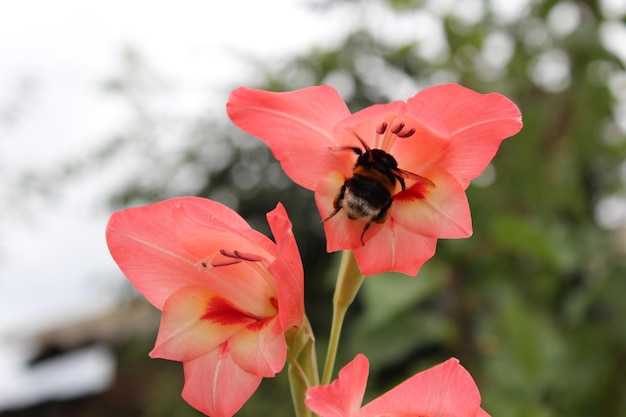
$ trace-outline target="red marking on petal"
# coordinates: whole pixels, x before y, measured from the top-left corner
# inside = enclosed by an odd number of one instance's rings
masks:
[[[278,309],[278,301],[275,297],[271,297],[270,299],[270,303],[277,311]]]
[[[427,189],[429,186],[428,184],[421,182],[417,182],[410,187],[405,190],[398,193],[393,196],[393,199],[399,201],[407,201],[422,200],[426,197]]]
[[[247,325],[247,329],[252,332],[257,332],[263,330],[271,321],[273,318],[262,320],[258,320]]]
[[[243,313],[222,297],[214,297],[207,303],[207,307],[204,313],[200,318],[202,320],[208,320],[218,324],[227,325],[246,323],[255,318]]]
[[[228,343],[222,343],[218,348],[218,356],[220,359],[220,360],[226,357],[227,357],[228,353],[229,353],[228,348]]]

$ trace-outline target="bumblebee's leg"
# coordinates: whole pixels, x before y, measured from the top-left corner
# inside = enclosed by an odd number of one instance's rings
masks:
[[[360,237],[360,239],[363,247],[365,244],[364,239],[363,239],[366,232],[369,228],[372,222],[371,220],[369,221],[368,221],[364,227]]]
[[[406,191],[406,185],[404,180],[405,179],[398,175],[395,176],[395,177],[399,182],[401,186],[402,191]]]
[[[331,213],[329,213],[331,214],[321,221],[322,224],[334,216],[342,209],[343,205],[344,196],[345,196],[346,187],[345,183],[344,183],[341,188],[339,193],[338,194],[335,198],[333,203],[334,209]]]
[[[363,246],[365,244],[363,238],[366,232],[369,228],[373,221],[379,224],[384,223],[387,219],[387,215],[388,211],[391,206],[393,200],[390,199],[388,203],[383,207],[377,215],[369,220],[366,224],[361,234],[361,242]]]
[[[341,209],[341,207],[337,207],[339,208],[335,208],[330,214],[330,215],[325,218],[321,221],[321,224],[325,223],[328,220],[335,216]]]

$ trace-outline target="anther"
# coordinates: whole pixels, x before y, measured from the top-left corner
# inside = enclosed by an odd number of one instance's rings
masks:
[[[220,249],[220,254],[227,257],[239,260],[249,261],[256,262],[261,261],[264,259],[263,258],[259,256],[254,254],[244,253],[236,250],[232,251],[228,251],[224,249]]]
[[[411,128],[411,129],[405,132],[403,132],[397,133],[397,136],[401,138],[407,138],[411,136],[416,132],[415,128]]]
[[[387,129],[388,125],[388,123],[383,121],[376,129],[376,132],[379,134],[384,134]]]
[[[215,256],[211,256],[205,260],[198,263],[198,268],[200,271],[205,270],[209,270],[213,268],[227,266],[237,264],[242,262],[242,259],[223,258],[216,261]]]
[[[403,122],[399,122],[397,125],[393,126],[392,127],[392,133],[397,135],[398,134],[401,132],[405,125],[405,123]]]

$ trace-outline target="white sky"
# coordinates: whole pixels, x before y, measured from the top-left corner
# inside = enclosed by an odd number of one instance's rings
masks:
[[[173,104],[193,113],[212,104],[222,112],[228,96],[211,96],[212,91],[219,92],[222,85],[240,79],[242,84],[251,80],[238,61],[239,54],[269,59],[282,56],[336,39],[341,27],[346,28],[339,15],[329,21],[310,11],[299,1],[275,0],[268,2],[253,0],[210,1],[201,0],[156,1],[0,0],[0,111],[13,104],[19,105],[13,123],[0,123],[0,175],[4,176],[0,184],[10,184],[20,173],[48,167],[89,150],[116,131],[126,114],[100,88],[101,82],[120,70],[120,52],[126,45],[135,48],[155,72],[177,82],[178,101]],[[26,212],[19,207],[20,202],[0,201],[0,411],[5,407],[36,400],[40,396],[65,396],[73,385],[96,391],[111,378],[112,358],[101,352],[80,353],[73,361],[35,372],[26,372],[22,362],[28,353],[22,339],[35,331],[90,317],[114,305],[115,299],[109,288],[124,282],[105,246],[104,229],[109,213],[93,204],[98,200],[98,183],[86,178],[74,182],[50,202],[25,196]],[[0,190],[0,199],[21,194],[19,189]],[[59,381],[58,376],[69,373],[76,377]],[[25,91],[23,103],[15,100]]]

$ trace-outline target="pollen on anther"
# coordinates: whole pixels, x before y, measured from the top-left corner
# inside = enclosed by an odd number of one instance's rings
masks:
[[[388,123],[383,121],[380,125],[377,126],[376,131],[379,134],[384,134],[387,129],[388,125]]]

